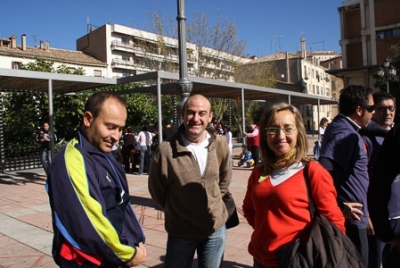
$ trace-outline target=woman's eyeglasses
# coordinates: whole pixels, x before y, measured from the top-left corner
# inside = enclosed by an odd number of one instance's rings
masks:
[[[281,130],[283,131],[285,135],[292,135],[296,129],[297,128],[289,127],[282,128],[276,127],[266,127],[265,129],[267,134],[273,136],[279,134],[279,133]]]

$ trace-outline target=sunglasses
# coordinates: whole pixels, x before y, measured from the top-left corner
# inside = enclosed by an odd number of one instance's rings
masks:
[[[375,110],[375,106],[373,105],[367,105],[363,107],[361,107],[361,108],[369,112],[370,113],[371,113]]]

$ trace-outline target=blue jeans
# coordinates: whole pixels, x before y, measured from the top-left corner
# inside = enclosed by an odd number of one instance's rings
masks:
[[[207,268],[218,268],[221,262],[225,247],[227,232],[225,225],[206,238],[196,238],[186,239],[168,235],[167,248],[165,263],[165,268],[191,268],[192,266],[194,255],[197,249],[198,261],[198,267]]]
[[[140,159],[139,174],[142,174],[144,170],[144,169],[145,164],[148,172],[150,161],[150,146],[141,146],[140,155]]]
[[[46,174],[48,174],[50,166],[51,156],[51,150],[46,148],[41,148],[40,151],[40,157],[41,163],[43,167]]]

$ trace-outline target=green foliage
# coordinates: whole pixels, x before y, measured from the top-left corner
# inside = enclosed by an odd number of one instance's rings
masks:
[[[53,66],[54,62],[46,60],[45,60],[42,58],[37,58],[36,57],[35,62],[31,62],[21,66],[21,69],[26,70],[36,71],[47,72],[54,72],[54,70]]]
[[[49,121],[48,107],[49,107],[47,94],[36,92],[21,92],[17,93],[3,93],[3,107],[4,141],[7,156],[21,156],[28,153],[38,152],[38,148],[37,135],[43,123]],[[78,92],[75,94],[53,94],[54,120],[54,131],[57,135],[59,142],[56,146],[57,151],[69,140],[74,137],[76,130],[80,126],[85,104],[87,100],[94,92],[103,91],[123,92],[123,90],[141,87],[140,84],[126,84],[100,88]],[[132,125],[135,130],[140,130],[144,124],[155,124],[157,119],[157,105],[154,96],[141,93],[122,95],[126,99],[128,114],[127,124]],[[22,66],[22,69],[34,71],[54,72],[53,62],[38,58],[36,61]],[[73,70],[61,64],[55,71],[59,73],[84,75],[83,68],[78,68]],[[163,103],[163,107],[170,110],[171,104],[165,96]],[[170,115],[171,111],[165,114]]]

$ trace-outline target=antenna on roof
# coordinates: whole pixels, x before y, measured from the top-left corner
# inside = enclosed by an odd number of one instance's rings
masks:
[[[271,36],[271,47],[270,49],[272,50],[272,45],[274,38],[277,38],[277,43],[275,45],[276,50],[275,53],[280,52],[281,50],[280,41],[280,37],[283,37],[283,35],[279,35],[275,36]],[[271,55],[272,53],[272,51],[270,51]]]
[[[323,51],[325,51],[325,39],[321,40],[323,41],[318,41],[310,43],[308,44],[315,44],[322,43],[323,45]],[[312,51],[312,47],[310,45],[310,51]]]
[[[35,48],[36,46],[38,37],[35,35],[31,37],[33,37]]]

